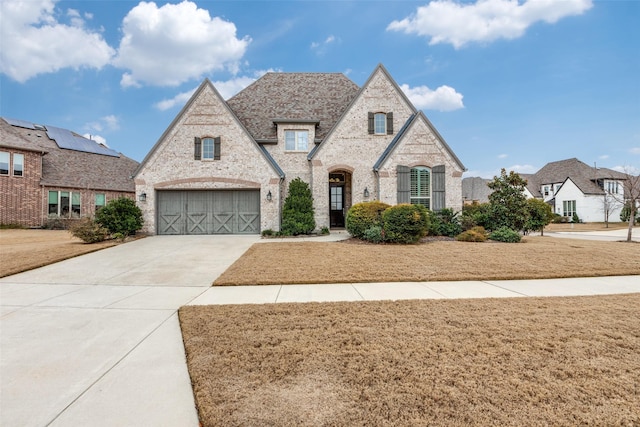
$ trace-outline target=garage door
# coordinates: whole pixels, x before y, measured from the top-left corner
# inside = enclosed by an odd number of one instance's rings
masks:
[[[260,200],[259,191],[255,190],[239,191],[157,191],[157,214],[158,234],[166,235],[199,234],[256,234],[260,232]]]

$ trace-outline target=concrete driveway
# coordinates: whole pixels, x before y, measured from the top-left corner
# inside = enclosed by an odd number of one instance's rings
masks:
[[[180,306],[190,304],[220,304],[439,298],[471,298],[585,295],[640,292],[640,276],[520,281],[397,283],[255,286],[210,288],[210,284],[254,243],[289,239],[260,240],[259,236],[153,236],[20,274],[0,279],[0,426],[199,426],[176,311]],[[338,240],[348,237],[345,233],[332,233],[314,241]]]
[[[260,236],[154,236],[79,257],[28,272],[0,279],[0,379],[0,426],[143,426],[198,426],[198,421],[187,369],[176,310],[202,294],[219,275],[255,242]]]

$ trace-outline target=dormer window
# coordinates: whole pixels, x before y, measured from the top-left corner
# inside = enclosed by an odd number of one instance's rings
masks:
[[[389,135],[393,134],[393,112],[368,112],[368,133],[378,135]]]
[[[285,130],[285,151],[308,151],[308,131],[304,130]]]

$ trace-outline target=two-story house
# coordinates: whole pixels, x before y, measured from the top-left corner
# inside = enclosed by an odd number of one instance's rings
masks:
[[[105,205],[109,200],[124,196],[134,198],[135,188],[132,176],[138,166],[138,162],[69,130],[49,125],[42,125],[18,119],[0,118],[0,224],[15,224],[28,227],[42,227],[49,219],[66,218],[70,219],[94,215],[96,210]]]
[[[136,190],[145,219],[145,231],[156,234],[190,234],[257,233],[265,229],[280,230],[281,211],[291,179],[300,178],[310,185],[314,200],[315,218],[318,229],[344,227],[346,212],[353,204],[364,201],[380,200],[388,204],[419,203],[434,211],[444,208],[462,209],[461,178],[464,166],[424,114],[415,108],[383,66],[379,64],[361,88],[341,73],[268,73],[228,100],[224,100],[209,80],[203,82],[146,156],[135,175]]]

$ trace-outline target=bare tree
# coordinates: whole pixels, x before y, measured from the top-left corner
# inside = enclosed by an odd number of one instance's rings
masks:
[[[611,216],[623,203],[619,200],[612,194],[605,189],[605,193],[603,197],[602,204],[602,210],[604,215],[604,219],[606,228],[609,228],[609,221]]]
[[[625,197],[630,206],[629,225],[628,224],[627,242],[631,242],[634,222],[638,210],[638,206],[640,203],[640,175],[633,175],[630,168],[626,168],[624,174],[627,176],[624,184],[624,189]]]

